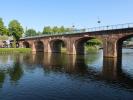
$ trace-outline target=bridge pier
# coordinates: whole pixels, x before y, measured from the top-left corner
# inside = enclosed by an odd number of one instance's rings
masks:
[[[118,53],[117,55],[118,51],[117,49],[118,49],[116,40],[110,39],[106,39],[105,41],[104,39],[103,46],[103,55],[104,57],[113,58],[117,57]]]
[[[76,51],[74,41],[71,40],[73,39],[69,39],[69,41],[67,41],[67,47],[66,45],[67,53],[68,54],[76,54]]]
[[[36,52],[36,50],[34,42],[31,44],[32,52]]]
[[[44,46],[44,53],[51,53],[51,50],[50,45],[48,40],[44,40],[43,42]]]

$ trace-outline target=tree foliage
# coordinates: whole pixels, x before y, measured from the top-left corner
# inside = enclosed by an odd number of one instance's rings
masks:
[[[58,34],[68,32],[72,31],[71,30],[70,28],[66,28],[63,26],[59,27],[55,26],[53,27],[48,26],[44,27],[44,28],[42,33],[45,34]]]
[[[8,35],[8,30],[4,25],[4,23],[1,17],[0,19],[0,35]]]
[[[52,30],[50,26],[46,26],[48,27],[44,27],[43,32],[43,34],[51,34],[52,32]]]
[[[37,35],[37,32],[33,29],[28,29],[29,30],[26,30],[25,34],[26,38],[28,36],[33,36]]]
[[[12,37],[13,35],[13,37],[17,42],[20,38],[21,36],[22,38],[23,31],[24,33],[23,28],[17,20],[13,20],[11,21],[10,22],[8,26],[9,32],[9,33]]]
[[[2,40],[3,41],[8,39],[8,36],[6,35],[2,35],[1,37],[0,35],[0,40]]]
[[[61,33],[65,32],[65,30],[64,26],[62,26],[61,25],[60,30]]]
[[[35,34],[37,35],[41,35],[43,33],[39,31]]]
[[[52,30],[54,34],[55,33],[59,33],[59,28],[56,26],[54,26]]]
[[[86,44],[90,46],[99,45],[103,44],[101,43],[103,42],[97,39],[90,39],[92,40],[88,40]]]

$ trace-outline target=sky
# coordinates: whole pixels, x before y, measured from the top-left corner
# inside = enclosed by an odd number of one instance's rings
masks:
[[[0,0],[0,16],[3,20],[5,24],[5,26],[8,26],[9,22],[14,19],[18,20],[24,28],[32,28],[38,31],[42,31],[45,25],[46,26],[52,26],[50,27],[57,26],[72,27],[73,25],[77,28],[89,28],[94,27],[107,25],[111,25],[127,23],[132,23],[133,21],[133,0]],[[101,22],[99,25],[97,22],[99,19]]]

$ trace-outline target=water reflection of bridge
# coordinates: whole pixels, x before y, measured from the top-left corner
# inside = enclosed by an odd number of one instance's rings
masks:
[[[87,66],[84,56],[69,55],[59,54],[45,54],[39,53],[41,54],[26,55],[12,56],[15,57],[15,60],[12,68],[6,69],[8,70],[6,73],[0,69],[0,76],[1,76],[0,80],[1,88],[3,83],[4,85],[4,81],[7,75],[5,74],[9,74],[10,78],[11,76],[11,81],[18,82],[16,81],[20,80],[23,75],[25,69],[26,70],[33,70],[39,67],[42,68],[43,68],[44,71],[49,73],[51,72],[64,74],[64,73],[73,78],[76,77],[81,77],[85,79],[91,79],[97,81],[103,81],[108,83],[106,84],[116,84],[121,86],[125,88],[133,88],[133,79],[129,74],[124,72],[122,69],[121,62],[117,61],[117,59],[110,59],[112,58],[105,59],[103,60],[103,64],[102,71],[99,71],[92,68],[94,67],[90,67],[89,64]],[[92,60],[95,61],[95,60],[96,59]]]
[[[69,75],[76,76],[74,75],[85,78],[88,77],[94,79],[98,81],[104,81],[108,83],[114,84],[115,83],[121,83],[119,84],[127,88],[129,88],[127,87],[133,88],[133,78],[127,73],[123,72],[122,68],[122,64],[121,60],[112,58],[104,58],[103,61],[102,71],[101,72],[94,69],[88,65],[86,63],[84,56],[68,55],[54,54],[50,54],[50,55],[46,53],[47,54],[41,55],[43,54],[36,54],[32,56],[32,60],[30,62],[26,62],[29,64],[30,63],[38,64],[42,64],[43,69],[44,67],[45,72],[46,70],[50,72],[60,72],[65,73]],[[91,61],[95,61],[97,59],[95,59]]]

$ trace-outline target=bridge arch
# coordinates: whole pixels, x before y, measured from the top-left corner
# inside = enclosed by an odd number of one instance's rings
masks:
[[[44,52],[44,45],[43,41],[38,40],[34,42],[36,52]]]
[[[119,44],[122,44],[123,42],[124,41],[133,37],[133,34],[128,35],[124,36],[123,36],[117,40],[118,45]]]
[[[76,54],[84,54],[85,52],[85,45],[87,42],[88,41],[94,39],[96,39],[101,40],[102,43],[102,40],[98,38],[96,37],[84,37],[77,39],[75,42],[75,50]]]
[[[28,41],[24,41],[23,43],[23,47],[26,48],[30,48],[31,46],[29,42]]]
[[[117,57],[119,57],[119,59],[122,59],[122,48],[124,45],[124,40],[125,42],[128,38],[129,39],[133,37],[133,34],[129,34],[131,35],[127,35],[122,37],[117,40],[117,54],[118,52]]]
[[[51,52],[54,53],[61,53],[61,49],[64,48],[66,48],[67,44],[66,41],[65,41],[61,39],[53,39],[55,40],[51,40],[50,43]]]

